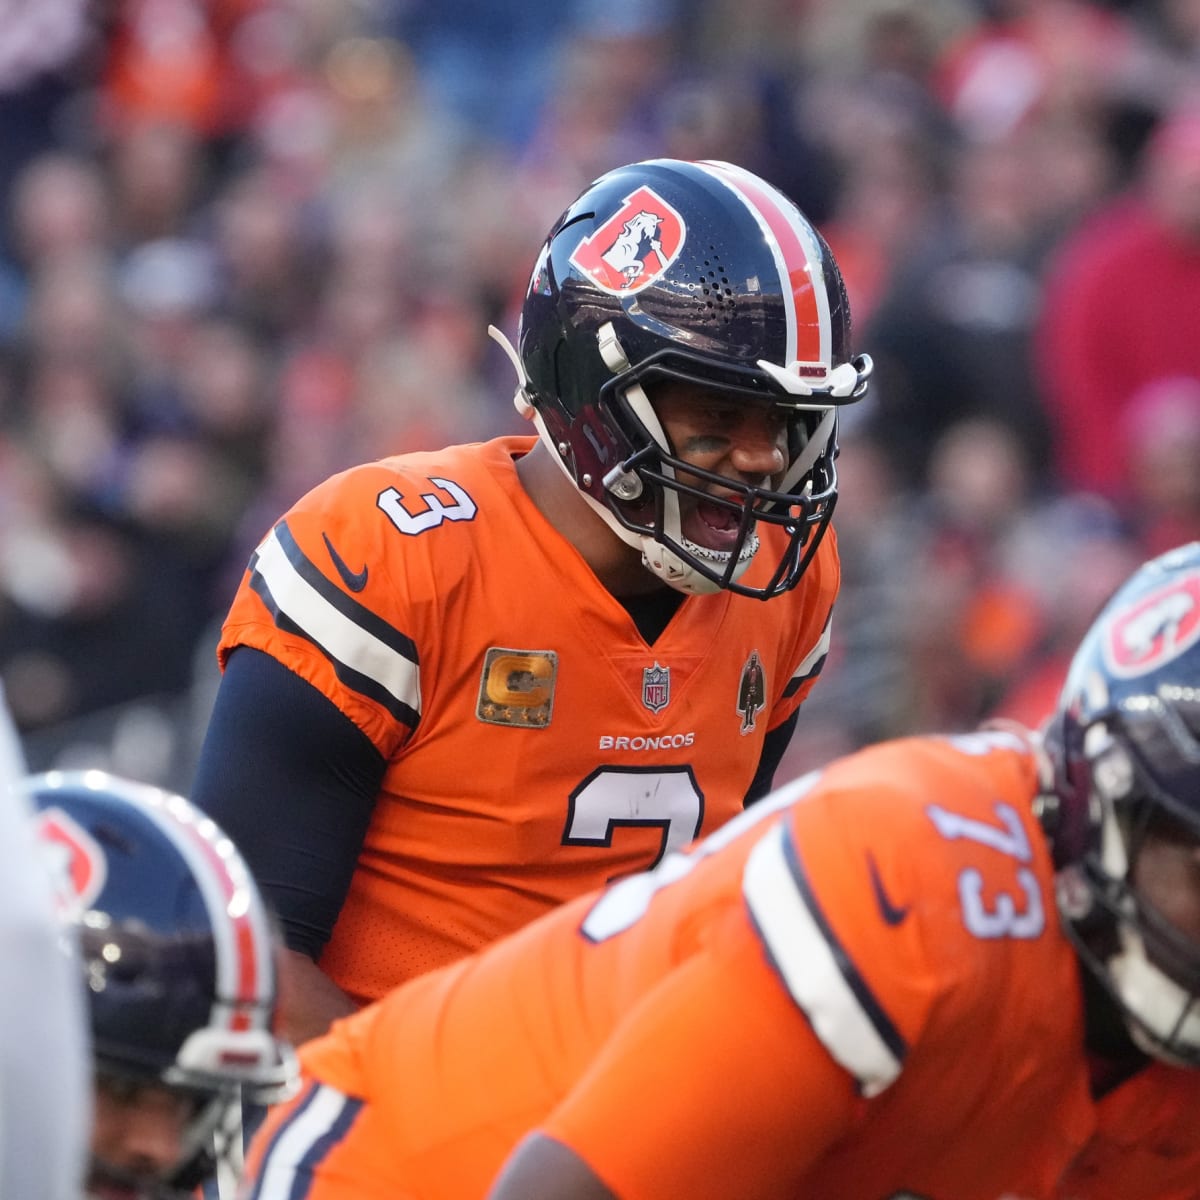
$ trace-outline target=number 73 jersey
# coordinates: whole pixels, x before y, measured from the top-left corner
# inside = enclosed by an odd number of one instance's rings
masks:
[[[346,901],[320,964],[339,985],[360,1000],[376,998],[401,980],[458,958],[572,897],[652,864],[738,813],[758,767],[766,732],[788,718],[806,696],[825,660],[840,573],[834,535],[829,531],[797,588],[766,603],[726,592],[686,598],[652,646],[643,639],[625,608],[602,586],[579,554],[529,501],[514,465],[535,441],[522,437],[393,458],[351,469],[315,488],[276,523],[254,553],[222,631],[220,660],[241,644],[269,653],[320,691],[366,734],[388,765]],[[779,561],[770,544],[761,559]],[[759,530],[765,543],[778,531]]]
[[[826,1200],[1196,1200],[1200,1165],[1200,1073],[1155,1062],[1097,1099],[1090,1092],[1078,958],[1057,920],[1049,849],[1033,813],[1039,763],[1025,738],[999,731],[962,737],[907,739],[868,749],[777,790],[711,835],[656,867],[557,909],[474,957],[412,981],[300,1049],[307,1085],[290,1107],[273,1116],[249,1158],[252,1176],[265,1150],[271,1186],[247,1196],[302,1195],[311,1200],[446,1200],[485,1195],[505,1161],[531,1128],[575,1152],[621,1200],[807,1198]]]

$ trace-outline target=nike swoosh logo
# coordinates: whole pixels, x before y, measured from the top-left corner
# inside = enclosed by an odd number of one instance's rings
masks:
[[[333,564],[342,580],[350,591],[356,593],[361,592],[366,586],[368,579],[368,566],[366,565],[358,572],[353,572],[337,552],[327,535],[323,532],[322,536]]]
[[[871,882],[877,904],[885,923],[891,926],[896,926],[902,923],[908,915],[910,910],[910,905],[898,906],[893,903],[885,889],[876,864],[872,856],[868,855],[867,860]]]

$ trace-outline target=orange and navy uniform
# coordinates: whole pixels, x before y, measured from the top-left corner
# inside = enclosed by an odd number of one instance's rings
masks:
[[[1156,1063],[1097,1100],[1090,1094],[1077,957],[1057,920],[1049,849],[1031,811],[1039,780],[1036,755],[1022,737],[999,731],[952,738],[910,739],[867,750],[779,790],[705,840],[640,874],[566,905],[477,955],[407,984],[302,1048],[306,1085],[298,1098],[272,1113],[252,1147],[246,1178],[247,1200],[452,1200],[483,1195],[523,1135],[536,1129],[574,1150],[621,1200],[821,1197],[828,1200],[1195,1200],[1200,1186],[1200,1074]]]
[[[297,503],[261,540],[224,624],[219,658],[247,645],[273,657],[321,692],[368,737],[387,765],[349,891],[319,965],[360,1002],[378,997],[398,982],[460,957],[576,895],[643,868],[734,816],[755,777],[766,733],[788,719],[806,696],[825,660],[840,572],[834,535],[828,532],[798,588],[766,603],[726,593],[686,598],[652,646],[644,640],[626,609],[601,585],[580,555],[531,503],[516,475],[515,460],[532,448],[533,438],[502,438],[491,442],[381,460],[334,476]],[[775,528],[764,528],[765,557],[778,561]],[[748,576],[754,582],[769,570],[755,561]]]

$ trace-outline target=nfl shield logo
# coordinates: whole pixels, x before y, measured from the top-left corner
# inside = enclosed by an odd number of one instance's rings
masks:
[[[643,669],[643,704],[655,714],[666,706],[670,699],[670,669],[655,662],[653,667]]]

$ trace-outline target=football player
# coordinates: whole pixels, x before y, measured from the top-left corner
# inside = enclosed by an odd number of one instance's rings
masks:
[[[84,1189],[91,1200],[177,1200],[224,1169],[231,1179],[240,1170],[239,1098],[263,1104],[290,1095],[296,1080],[294,1054],[272,1033],[276,996],[276,935],[247,867],[223,832],[180,796],[95,771],[50,773],[25,778],[18,791],[32,802],[38,841],[61,884],[61,916],[78,944],[89,1014],[95,1087],[90,1161]]]
[[[589,889],[644,868],[716,827],[768,790],[804,699],[825,662],[840,574],[833,531],[837,410],[865,394],[871,361],[852,353],[849,309],[840,272],[821,236],[788,199],[753,174],[725,163],[654,160],[611,171],[587,188],[555,224],[531,271],[515,349],[495,330],[517,369],[516,405],[537,433],[385,459],[340,473],[304,497],[262,537],[225,621],[218,654],[224,670],[192,794],[234,837],[280,916],[290,950],[287,1030],[301,1040],[402,981],[458,958]]]
[[[1200,543],[1146,564],[1123,585],[1084,639],[1044,736],[1014,728],[883,743],[783,787],[702,841],[645,872],[570,903],[473,957],[411,982],[304,1047],[305,1084],[295,1100],[271,1113],[252,1149],[248,1199],[404,1200],[645,1200],[816,1196],[846,1200],[999,1200],[1183,1200],[1196,1197],[1200,1166]]]

